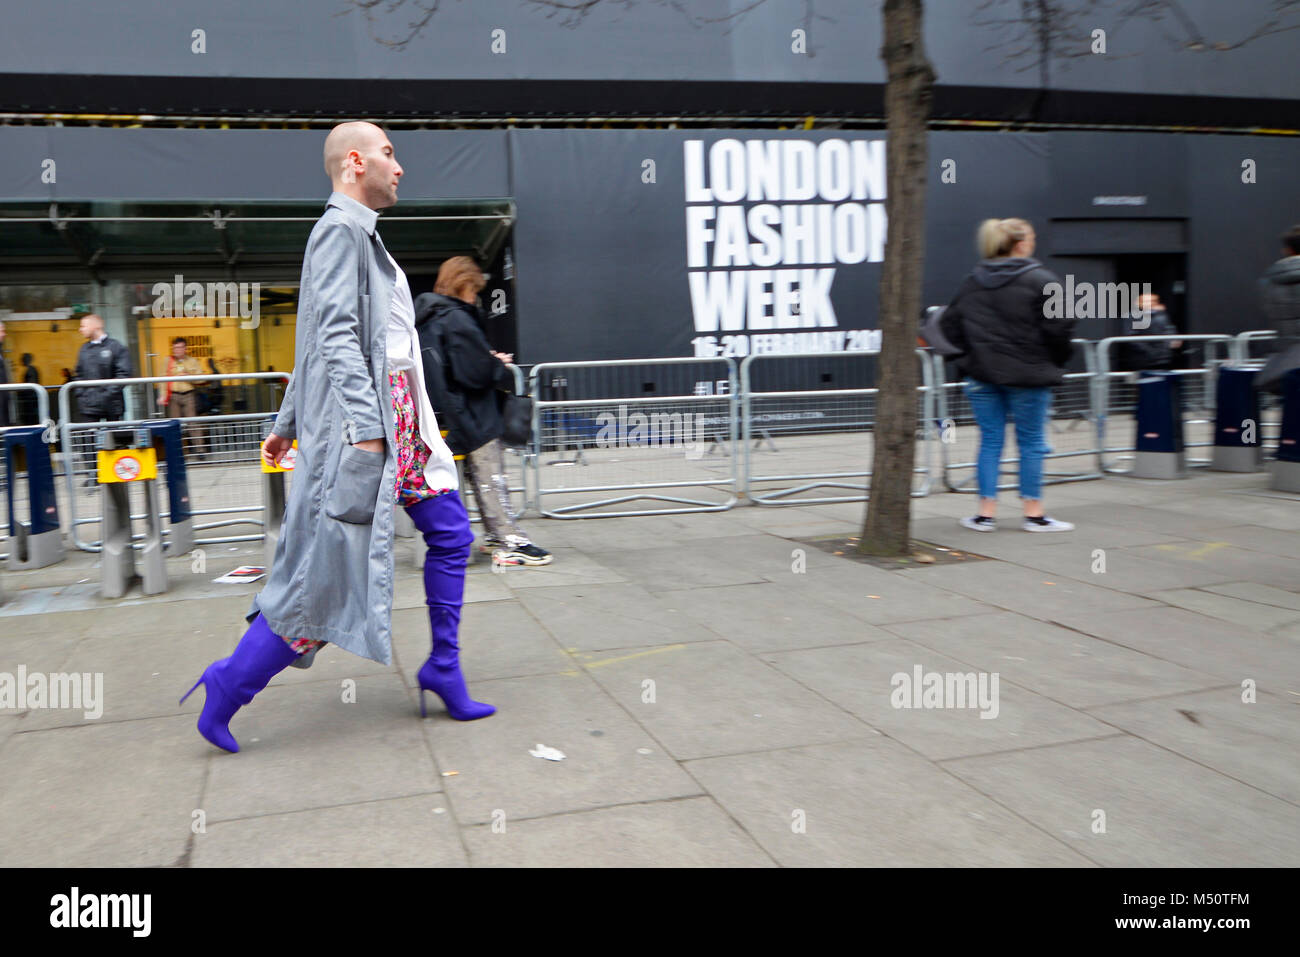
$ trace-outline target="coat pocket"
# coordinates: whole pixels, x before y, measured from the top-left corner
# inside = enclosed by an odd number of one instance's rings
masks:
[[[325,499],[325,511],[327,516],[345,522],[355,524],[371,524],[374,518],[380,485],[382,481],[387,457],[384,452],[368,452],[346,444],[342,449],[336,474]]]

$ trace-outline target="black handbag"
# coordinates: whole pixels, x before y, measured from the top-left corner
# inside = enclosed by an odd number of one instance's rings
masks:
[[[507,395],[504,401],[502,411],[503,422],[502,443],[510,447],[527,447],[531,445],[532,437],[533,400],[527,396]]]

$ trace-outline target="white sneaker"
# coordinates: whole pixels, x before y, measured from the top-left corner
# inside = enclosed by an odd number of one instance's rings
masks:
[[[1030,532],[1066,532],[1074,530],[1075,526],[1071,523],[1060,521],[1044,515],[1040,517],[1025,517],[1022,526],[1023,530]]]
[[[961,518],[960,523],[963,527],[980,532],[991,532],[996,530],[996,523],[995,519],[991,517],[976,516]]]

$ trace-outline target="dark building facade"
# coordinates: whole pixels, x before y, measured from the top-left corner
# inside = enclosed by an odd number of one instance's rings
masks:
[[[405,170],[400,203],[381,220],[386,243],[422,290],[448,255],[472,253],[493,275],[483,300],[493,341],[523,362],[872,349],[886,224],[879,4],[838,0],[698,3],[689,17],[658,3],[609,4],[576,21],[541,4],[505,0],[446,5],[414,34],[401,10],[371,22],[345,2],[311,19],[289,2],[233,3],[220,8],[184,0],[161,10],[147,4],[88,7],[73,32],[53,7],[2,5],[11,34],[0,135],[0,313],[42,323],[78,304],[98,309],[144,359],[178,322],[139,329],[159,281],[257,281],[267,310],[292,301],[304,240],[328,190],[319,152],[331,121],[362,116],[386,125]],[[1015,29],[990,25],[956,1],[927,4],[927,45],[939,75],[930,145],[925,301],[946,302],[974,260],[975,225],[986,216],[1025,216],[1037,225],[1041,258],[1080,281],[1151,284],[1184,332],[1232,332],[1264,325],[1255,287],[1288,226],[1300,220],[1300,139],[1271,133],[1300,127],[1300,100],[1279,97],[1298,34],[1261,35],[1233,49],[1213,50],[1248,37],[1250,16],[1263,22],[1267,3],[1187,2],[1195,30],[1142,20],[1105,22],[1107,54],[1071,56],[1092,34],[1073,22],[1048,59],[1018,56]],[[283,368],[285,345],[268,327],[240,339],[238,368]],[[1079,333],[1094,338],[1117,330],[1109,320],[1085,320]]]

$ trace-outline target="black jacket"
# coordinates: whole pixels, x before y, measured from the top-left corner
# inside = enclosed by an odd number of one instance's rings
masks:
[[[1300,323],[1300,255],[1283,258],[1274,263],[1265,273],[1262,280],[1262,294],[1264,310],[1268,318],[1276,324],[1285,323]],[[1280,334],[1287,336],[1294,334],[1294,329],[1280,328]]]
[[[1172,368],[1174,356],[1170,341],[1124,342],[1120,355],[1119,369],[1125,370],[1148,371],[1153,370],[1166,370]],[[1132,319],[1127,324],[1127,334],[1135,336],[1160,335],[1175,335],[1178,331],[1169,318],[1166,310],[1160,309],[1151,311],[1149,327],[1143,328],[1134,328]]]
[[[420,341],[427,390],[441,428],[448,430],[447,442],[454,454],[466,454],[501,436],[503,431],[502,405],[506,393],[513,391],[513,375],[504,362],[495,357],[477,321],[477,308],[460,300],[434,293],[423,293],[415,299],[416,328]]]
[[[1047,318],[1048,284],[1061,282],[1057,276],[1034,259],[1007,258],[981,261],[963,282],[951,304],[946,309],[940,323],[944,336],[963,353],[957,363],[962,372],[974,379],[995,385],[1030,387],[1051,386],[1062,382],[1063,369],[1072,354],[1071,338],[1075,319]]]
[[[97,344],[86,341],[79,351],[74,378],[82,380],[121,378],[131,378],[132,374],[128,351],[126,346],[114,339],[106,337]],[[113,420],[121,419],[124,414],[123,387],[96,386],[73,390],[79,411],[83,416]]]

